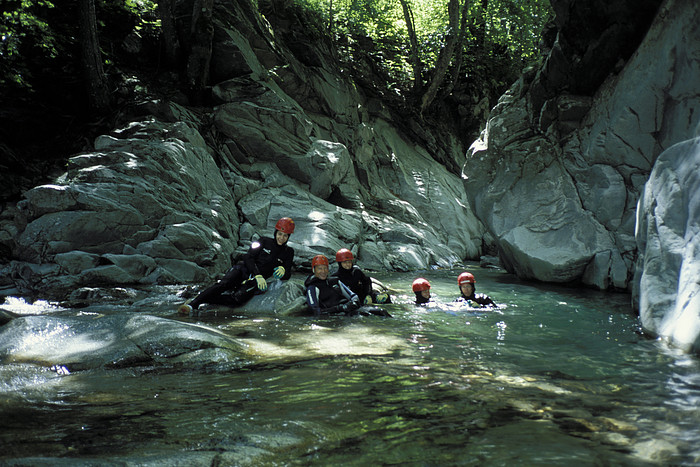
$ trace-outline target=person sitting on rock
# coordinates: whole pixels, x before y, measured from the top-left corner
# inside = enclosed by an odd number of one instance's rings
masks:
[[[336,277],[329,277],[329,262],[326,256],[322,255],[316,255],[312,260],[312,268],[313,274],[308,277],[305,282],[307,303],[317,317],[323,314],[339,314],[352,315],[357,314],[360,307],[359,297],[346,285]]]
[[[415,294],[416,299],[415,300],[415,305],[422,305],[430,302],[431,294],[430,290],[431,286],[428,280],[424,278],[418,278],[413,281],[412,285],[412,289]]]
[[[478,294],[475,293],[475,279],[474,275],[468,272],[462,272],[458,277],[458,285],[460,289],[461,295],[458,299],[454,300],[457,302],[463,302],[467,303],[471,306],[477,305],[481,307],[499,307],[489,296],[480,293]]]
[[[351,251],[345,247],[336,252],[336,260],[338,264],[338,270],[331,275],[338,278],[341,282],[347,286],[359,297],[360,303],[366,305],[374,303],[378,304],[391,303],[389,295],[384,292],[379,293],[373,290],[372,283],[372,279],[363,272],[358,266],[353,263],[354,257]]]
[[[275,226],[274,238],[264,237],[253,243],[248,251],[238,263],[228,270],[221,280],[203,291],[191,302],[181,305],[177,310],[182,314],[187,314],[195,310],[203,303],[224,305],[231,307],[237,307],[243,305],[257,293],[263,293],[268,289],[267,279],[271,277],[282,280],[286,280],[290,277],[293,263],[294,250],[286,244],[290,236],[294,231],[295,227],[294,221],[288,217],[280,218]]]

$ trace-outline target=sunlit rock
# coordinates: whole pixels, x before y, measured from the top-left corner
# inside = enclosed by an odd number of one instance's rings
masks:
[[[308,314],[309,309],[304,294],[305,290],[302,284],[294,280],[282,281],[276,280],[270,282],[268,289],[265,293],[254,295],[247,303],[235,308],[230,308],[219,305],[204,305],[199,308],[196,314],[201,317],[214,316],[220,317],[233,315],[246,314],[250,316],[290,316]]]
[[[637,227],[637,239],[639,250],[634,296],[644,328],[654,334],[667,338],[683,349],[700,351],[700,255],[700,142],[700,137],[672,146],[659,157],[639,203]]]
[[[657,464],[668,464],[678,454],[678,447],[663,439],[656,439],[637,443],[631,446],[632,454],[641,461]]]
[[[237,243],[238,216],[227,187],[198,132],[182,123],[171,124],[143,121],[115,131],[113,135],[99,137],[95,144],[97,152],[75,156],[70,160],[67,171],[55,184],[40,186],[28,191],[18,213],[25,227],[17,232],[14,246],[18,261],[12,264],[12,274],[20,289],[37,291],[54,296],[64,294],[75,288],[103,284],[144,284],[200,281],[209,279],[228,266],[230,253]]]

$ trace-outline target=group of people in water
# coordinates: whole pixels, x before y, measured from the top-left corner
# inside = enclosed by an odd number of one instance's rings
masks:
[[[474,275],[465,271],[459,275],[457,281],[461,295],[455,302],[461,302],[472,306],[477,305],[481,307],[499,307],[491,298],[484,294],[480,293],[475,293],[475,285],[476,281]],[[424,278],[416,278],[412,284],[412,289],[415,294],[417,305],[422,305],[430,302],[431,295],[430,290],[431,286],[428,280]]]
[[[273,237],[264,237],[254,242],[240,261],[228,270],[220,281],[204,290],[191,301],[179,306],[178,311],[182,314],[189,314],[205,303],[237,307],[243,305],[256,294],[266,292],[269,278],[285,280],[290,277],[293,263],[294,251],[287,243],[295,228],[294,220],[284,216],[276,223]],[[374,290],[372,280],[354,262],[354,256],[348,248],[341,248],[336,254],[337,270],[331,275],[329,259],[323,255],[315,255],[311,263],[312,273],[305,281],[307,303],[316,316],[328,314],[342,314],[346,315],[367,314],[390,316],[386,311],[373,305],[391,303],[391,298],[387,292]],[[487,295],[475,293],[475,278],[470,272],[462,272],[457,280],[462,295],[456,301],[487,307],[498,307]],[[416,297],[416,306],[430,303],[430,281],[419,277],[411,285]]]

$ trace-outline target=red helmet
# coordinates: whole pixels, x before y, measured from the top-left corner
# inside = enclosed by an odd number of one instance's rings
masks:
[[[465,283],[475,284],[475,278],[471,273],[467,272],[462,272],[458,277],[458,285],[460,286]]]
[[[414,280],[412,284],[412,288],[413,292],[421,292],[427,290],[431,288],[429,281],[423,278],[419,278]]]
[[[287,234],[291,235],[294,231],[295,227],[295,223],[291,218],[287,217],[283,217],[278,220],[275,226],[275,229]]]
[[[329,262],[327,258],[323,255],[317,255],[312,259],[311,266],[312,264],[312,269],[319,265],[324,265],[329,266]]]
[[[345,248],[341,248],[336,254],[336,260],[337,262],[341,262],[354,259],[353,255],[351,251]]]

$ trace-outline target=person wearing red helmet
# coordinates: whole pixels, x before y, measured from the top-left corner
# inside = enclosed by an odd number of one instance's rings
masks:
[[[424,278],[418,278],[413,281],[412,285],[412,289],[415,294],[416,299],[415,302],[416,305],[421,305],[430,302],[431,294],[430,290],[431,286],[428,280]]]
[[[329,262],[327,257],[323,255],[316,255],[312,260],[312,268],[313,274],[308,277],[305,282],[307,303],[317,317],[323,314],[339,314],[352,315],[357,314],[360,307],[359,297],[346,285],[336,277],[329,277]]]
[[[388,293],[378,293],[372,289],[372,279],[363,272],[358,266],[354,264],[354,257],[351,251],[345,247],[336,252],[336,260],[338,264],[338,269],[332,275],[337,278],[351,289],[359,297],[360,303],[367,305],[374,303],[391,303]]]
[[[267,279],[271,277],[282,280],[286,280],[290,277],[293,263],[294,250],[286,244],[290,236],[294,232],[295,226],[294,221],[288,217],[283,217],[277,221],[273,237],[263,237],[254,242],[239,262],[229,269],[220,281],[206,289],[188,304],[181,305],[177,310],[182,314],[190,313],[203,303],[226,305],[232,307],[236,307],[245,303],[257,293],[263,293],[268,289]]]
[[[465,271],[458,276],[458,285],[460,289],[461,295],[455,302],[465,302],[471,305],[475,304],[484,307],[497,307],[496,303],[491,298],[484,294],[475,294],[475,278],[473,274]]]

